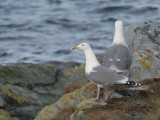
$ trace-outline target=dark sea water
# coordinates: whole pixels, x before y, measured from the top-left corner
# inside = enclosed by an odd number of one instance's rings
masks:
[[[71,48],[76,45],[80,43],[85,42],[90,43],[94,50],[96,54],[103,53],[108,46],[112,43],[112,41],[114,30],[114,22],[117,20],[123,20],[125,27],[138,22],[149,21],[160,21],[160,0],[0,0],[0,63],[11,63],[24,62],[41,63],[51,61],[60,61],[67,62],[69,61],[84,62],[84,56],[82,51],[72,51]]]

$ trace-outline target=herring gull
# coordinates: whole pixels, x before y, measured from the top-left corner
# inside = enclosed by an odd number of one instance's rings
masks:
[[[122,73],[128,70],[129,70],[130,67],[132,63],[132,57],[129,50],[124,38],[123,31],[123,22],[121,21],[116,21],[115,24],[115,32],[113,42],[111,46],[110,46],[106,52],[104,57],[103,64],[105,67],[109,68],[118,73]]]
[[[90,98],[93,100],[98,100],[99,98],[99,92],[101,87],[105,87],[105,88],[106,93],[105,100],[109,99],[107,97],[107,90],[106,86],[109,84],[123,84],[127,83],[128,79],[128,78],[111,70],[110,69],[99,64],[99,63],[92,49],[89,44],[85,43],[81,43],[81,44],[77,46],[72,48],[72,50],[79,49],[84,51],[86,60],[85,71],[86,75],[90,81],[96,84],[97,84],[98,88],[97,97],[95,98]]]
[[[105,54],[103,62],[103,65],[108,68],[114,71],[119,74],[126,73],[128,73],[129,71],[129,76],[130,78],[130,67],[132,63],[132,56],[125,41],[123,33],[123,22],[119,20],[115,22],[115,32],[113,42],[112,44],[108,49]],[[132,85],[142,85],[139,83],[137,83],[133,81],[129,81],[125,84]]]

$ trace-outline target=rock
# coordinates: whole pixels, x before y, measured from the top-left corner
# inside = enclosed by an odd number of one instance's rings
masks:
[[[87,98],[94,97],[97,90],[97,86],[95,84],[91,83],[90,83],[79,89],[71,93],[63,95],[57,102],[42,109],[41,111],[35,119],[36,120],[41,120],[45,119],[46,120],[50,120],[55,119],[56,114],[57,114],[61,111],[66,108],[74,107],[76,108],[75,111],[70,117],[71,120],[78,120],[84,117],[84,110],[89,109],[87,108],[91,108],[94,106],[106,106],[107,104],[106,102],[100,101],[93,101]],[[149,87],[146,85],[142,86],[140,86],[132,88],[125,88],[118,90],[119,89],[115,90],[108,91],[108,94],[109,98],[120,98],[128,96],[134,96],[137,92],[138,91],[145,91],[149,90]],[[137,101],[137,105],[138,103],[140,104],[142,103],[143,105],[142,101]]]
[[[132,90],[122,89],[117,89],[113,91],[116,91],[114,92],[121,94],[121,95],[127,97],[125,96],[129,97],[134,96],[136,94],[136,90]]]
[[[108,94],[108,98],[122,98],[124,96],[122,95],[117,92],[113,90],[111,91],[109,91]]]
[[[65,87],[65,88],[71,85],[74,85],[87,83],[87,78],[85,72],[85,64],[81,64],[79,67],[75,68],[71,68],[67,69],[63,72],[63,77],[62,75],[60,79],[59,77],[60,84],[61,86],[61,82]],[[67,83],[66,81],[67,79]]]
[[[28,106],[20,107],[16,107],[16,109],[12,108],[8,109],[10,112],[9,111],[10,115],[15,116],[22,120],[33,120],[36,116],[38,111],[44,107],[42,106],[34,105],[30,105]]]
[[[114,91],[119,94],[126,97],[126,96],[131,97],[135,95],[137,91],[145,91],[149,90],[149,86],[147,85],[142,85],[144,86],[135,87],[123,89],[115,89]]]
[[[129,117],[120,119],[121,120],[146,120],[144,119],[146,115],[142,114],[131,114]]]
[[[36,64],[20,63],[16,63],[18,64],[0,65],[0,106],[5,108],[11,115],[21,117],[28,120],[28,119],[32,119],[37,113],[39,111],[43,108],[42,107],[53,103],[57,101],[62,95],[65,88],[72,85],[83,84],[87,82],[86,76],[84,72],[84,64],[81,65],[75,68],[66,68],[73,65],[74,67],[74,63],[68,63],[70,64],[65,63],[66,65],[65,70],[63,71],[56,66],[55,65],[47,64]],[[75,65],[79,65],[77,64],[75,63]]]
[[[19,64],[4,65],[0,65],[0,81],[2,84],[6,84],[6,83],[15,85],[19,85],[25,87],[30,87],[32,90],[32,87],[43,85],[42,86],[52,85],[56,82],[58,78],[57,78],[61,72],[56,66],[50,65],[33,64],[17,63]]]
[[[54,119],[56,114],[61,111],[61,110],[71,106],[79,107],[75,110],[77,111],[72,116],[79,114],[80,114],[80,112],[83,108],[87,108],[93,106],[95,102],[94,101],[90,101],[90,99],[88,102],[88,98],[89,98],[95,94],[93,93],[97,90],[97,86],[95,84],[91,83],[88,84],[80,89],[77,90],[71,93],[63,95],[57,102],[42,109],[41,111],[35,119],[36,120],[52,120]]]
[[[20,120],[18,118],[12,117],[11,117],[9,113],[2,109],[0,109],[0,120]]]
[[[61,69],[64,70],[71,68],[75,68],[80,66],[81,64],[82,63],[70,62],[64,62],[54,61],[50,61],[44,64],[49,64],[57,66]]]
[[[143,91],[149,90],[149,86],[148,85],[145,85],[137,87],[128,88],[128,90],[137,90],[135,91],[141,90],[145,90]]]
[[[99,63],[103,63],[104,55],[105,54],[96,54],[97,60],[98,58]]]
[[[137,100],[132,103],[135,103],[136,105],[149,106],[149,104],[143,100]]]
[[[83,110],[90,108],[94,106],[103,106],[107,105],[107,103],[102,101],[98,102],[92,101],[94,100],[86,99],[85,100],[78,104],[74,113],[71,115],[70,120],[78,120],[84,117],[84,116],[83,112],[84,114]]]
[[[160,40],[160,22],[146,22],[142,23],[138,23],[131,25],[125,29],[124,34],[125,39],[128,45],[128,46],[132,53],[132,57],[133,59],[131,67],[131,80],[136,81],[153,78],[159,78],[160,76],[160,56]]]
[[[0,96],[0,107],[4,107],[5,103],[3,98]]]

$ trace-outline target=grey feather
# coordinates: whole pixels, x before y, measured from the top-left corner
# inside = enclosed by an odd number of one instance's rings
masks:
[[[98,66],[93,68],[93,71],[92,71],[88,74],[87,75],[88,78],[93,82],[97,84],[99,84],[103,86],[109,84],[123,84],[123,83],[128,81],[128,78],[122,75],[118,74],[107,68],[100,65]]]
[[[104,66],[109,68],[114,65],[117,69],[121,70],[125,70],[129,69],[132,63],[132,57],[129,50],[128,51],[128,47],[120,44],[116,44],[112,45],[106,52],[105,55],[103,62],[103,64]]]

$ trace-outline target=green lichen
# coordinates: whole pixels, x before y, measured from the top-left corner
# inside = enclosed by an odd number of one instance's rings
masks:
[[[10,97],[15,100],[20,104],[24,103],[25,101],[23,98],[15,96],[12,92],[9,92],[11,91],[7,89],[6,86],[2,86],[1,88],[2,92]]]

